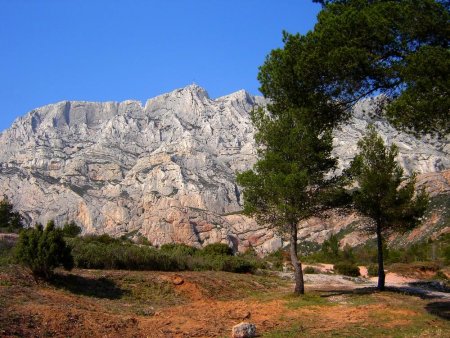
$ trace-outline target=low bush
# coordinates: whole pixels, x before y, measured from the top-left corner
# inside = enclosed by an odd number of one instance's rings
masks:
[[[368,276],[370,277],[374,277],[378,276],[378,265],[374,264],[372,264],[367,267],[368,272]]]
[[[448,281],[449,279],[445,273],[441,270],[438,270],[435,275],[434,278],[435,279],[441,280]]]
[[[13,206],[5,194],[0,202],[0,232],[7,233],[17,233],[24,228],[24,221],[21,215],[16,211],[15,212]]]
[[[102,269],[150,270],[163,271],[173,271],[192,270],[196,271],[205,270],[209,270],[224,271],[242,273],[253,272],[262,265],[257,258],[234,256],[230,256],[229,251],[224,250],[222,246],[213,246],[205,252],[205,249],[202,250],[182,244],[167,244],[162,246],[159,250],[150,246],[140,246],[124,241],[113,239],[106,235],[100,236],[87,236],[70,239],[70,244],[73,253],[75,264],[79,268]]]
[[[135,243],[139,245],[152,246],[152,245],[148,239],[144,236],[140,234],[138,234],[137,239]]]
[[[0,266],[8,265],[14,263],[14,252],[15,242],[5,239],[0,239]]]
[[[349,262],[342,262],[334,264],[334,271],[340,274],[353,277],[357,277],[361,275],[360,274],[359,267],[357,266],[353,263]]]
[[[304,268],[303,271],[304,274],[316,274],[317,272],[315,268],[311,266],[308,266]]]
[[[170,254],[177,255],[187,255],[192,256],[198,253],[199,249],[196,248],[185,244],[175,243],[168,243],[170,244],[165,244],[160,247],[161,252],[164,252]]]
[[[79,226],[73,221],[64,224],[62,228],[62,232],[65,238],[66,237],[72,238],[76,237],[81,234],[82,230],[83,229]]]
[[[258,265],[254,262],[240,257],[236,257],[232,256],[234,257],[229,257],[225,258],[224,264],[222,270],[223,271],[233,272],[238,273],[252,273],[256,270],[257,266]]]
[[[263,259],[264,263],[271,269],[281,271],[283,267],[283,263],[285,254],[285,251],[281,248],[269,254]]]
[[[122,242],[114,240],[111,241],[103,235],[94,237],[80,238],[73,239],[70,243],[74,257],[75,265],[80,268],[99,269],[115,269],[138,270],[151,270],[172,271],[179,270],[180,262],[166,253],[161,252],[151,247],[143,246],[143,247],[126,242]]]
[[[78,238],[82,241],[88,243],[92,242],[97,243],[110,244],[114,243],[116,244],[120,244],[124,242],[123,240],[116,238],[114,238],[107,234],[103,234],[101,235],[86,235],[82,237]]]
[[[231,256],[233,255],[233,251],[227,244],[221,243],[214,243],[206,245],[201,251],[201,254],[206,255],[214,255]]]

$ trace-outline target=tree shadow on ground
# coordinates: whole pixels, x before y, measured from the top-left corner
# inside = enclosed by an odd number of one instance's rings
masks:
[[[440,294],[436,294],[434,291],[436,290],[431,290],[416,286],[417,285],[409,285],[407,286],[388,286],[384,289],[386,291],[404,294],[404,295],[417,296],[423,299],[440,299],[444,297]],[[380,292],[376,287],[360,287],[362,288],[348,289],[342,289],[332,290],[334,289],[327,290],[325,289],[316,291],[322,293],[321,297],[328,297],[340,295],[357,295],[372,294]]]
[[[326,298],[335,296],[344,295],[364,295],[371,294],[379,292],[375,287],[365,287],[361,288],[352,289],[322,290],[316,290],[320,293],[321,293],[320,297]]]
[[[410,296],[416,296],[426,300],[436,300],[425,305],[425,310],[431,314],[450,321],[450,300],[441,299],[445,296],[438,294],[434,294],[428,290],[420,289],[415,285],[412,286],[400,287],[386,287],[386,291],[388,291]],[[379,293],[376,287],[366,287],[362,288],[343,290],[316,290],[322,294],[319,296],[325,298],[342,295],[366,295]]]
[[[449,320],[450,320],[450,301],[436,301],[438,302],[434,302],[428,303],[425,307],[426,311],[429,313],[444,319]]]
[[[420,297],[422,299],[429,300],[436,299],[440,299],[444,297],[442,294],[438,294],[434,292],[434,290],[425,289],[425,288],[414,285],[409,284],[408,286],[404,286],[386,287],[386,291],[389,291],[403,294],[407,295]]]
[[[112,300],[115,299],[119,299],[126,295],[128,291],[122,289],[112,280],[105,277],[96,278],[70,274],[55,274],[50,282],[50,284],[57,288],[64,289],[75,294],[98,298],[103,298]]]

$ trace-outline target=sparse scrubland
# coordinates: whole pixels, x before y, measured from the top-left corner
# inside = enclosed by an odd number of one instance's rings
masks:
[[[445,336],[450,332],[448,300],[436,298],[423,298],[397,291],[376,292],[374,288],[348,289],[328,284],[327,291],[315,289],[316,285],[306,282],[306,296],[292,296],[292,281],[270,275],[264,276],[213,271],[187,272],[171,272],[75,269],[70,273],[58,270],[51,282],[37,283],[19,266],[1,266],[0,271],[0,304],[3,310],[0,314],[0,335],[5,337],[24,336],[123,336],[146,337],[151,332],[151,337],[227,337],[232,326],[244,320],[255,323],[259,334],[264,337],[332,336],[357,337],[362,335],[406,337],[417,336]]]
[[[63,336],[90,335],[95,336],[114,335],[145,337],[151,329],[153,337],[190,336],[228,336],[231,326],[243,320],[254,322],[262,337],[335,336],[355,337],[365,334],[376,336],[445,336],[450,330],[449,299],[431,295],[427,296],[411,294],[400,288],[388,287],[388,291],[378,293],[372,284],[337,284],[321,272],[320,263],[333,262],[336,273],[339,266],[356,266],[376,262],[376,249],[374,243],[368,243],[363,247],[332,250],[336,239],[332,238],[321,246],[320,251],[302,258],[312,264],[305,268],[306,282],[306,296],[292,296],[292,278],[280,278],[286,252],[281,250],[261,259],[252,252],[235,256],[226,245],[216,244],[200,249],[181,244],[170,244],[157,248],[132,242],[126,238],[114,239],[107,235],[64,237],[72,251],[76,268],[69,273],[58,268],[48,281],[35,280],[28,271],[15,263],[14,242],[3,239],[0,243],[0,304],[4,310],[0,315],[0,335],[8,337],[19,336]],[[387,249],[387,270],[401,275],[427,280],[445,281],[449,273],[447,252],[450,245],[450,237],[446,236],[399,250]],[[310,282],[307,276],[313,272],[323,282]],[[226,270],[236,272],[253,272],[243,274],[230,273]]]

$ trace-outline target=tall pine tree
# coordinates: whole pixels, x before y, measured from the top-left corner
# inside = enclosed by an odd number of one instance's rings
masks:
[[[261,92],[273,101],[277,108],[301,106],[307,100],[313,99],[320,103],[317,111],[321,116],[333,114],[336,120],[348,113],[353,104],[363,98],[383,94],[385,100],[381,101],[377,113],[383,114],[398,128],[419,133],[433,133],[444,136],[450,132],[450,120],[448,116],[450,108],[450,17],[448,0],[330,0],[321,2],[323,6],[313,30],[304,35],[296,34],[284,34],[284,48],[272,51],[269,60],[260,70]]]
[[[273,227],[289,238],[291,262],[294,268],[295,278],[295,293],[304,294],[303,271],[297,255],[297,239],[298,223],[302,220],[316,214],[324,205],[324,197],[328,195],[334,179],[326,180],[325,175],[336,166],[336,160],[331,156],[332,144],[331,130],[322,130],[321,125],[314,125],[309,118],[311,109],[304,108],[303,110],[277,112],[277,115],[261,108],[252,115],[253,122],[257,131],[255,136],[259,149],[259,159],[252,170],[239,174],[237,178],[239,185],[243,187],[244,203],[244,212],[255,217],[259,223]]]

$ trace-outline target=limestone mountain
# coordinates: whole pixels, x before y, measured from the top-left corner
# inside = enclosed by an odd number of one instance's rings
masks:
[[[44,222],[54,218],[57,224],[74,219],[87,233],[132,234],[145,236],[155,245],[170,242],[182,242],[197,246],[219,241],[232,243],[236,250],[240,250],[251,245],[261,251],[269,251],[281,246],[281,238],[270,230],[257,225],[250,219],[238,214],[242,207],[240,190],[235,181],[235,173],[250,168],[256,160],[256,155],[250,113],[255,106],[265,104],[264,99],[241,91],[215,99],[210,98],[205,90],[195,85],[190,86],[150,99],[143,105],[138,101],[110,102],[100,103],[73,101],[65,101],[35,109],[14,122],[11,127],[0,134],[0,189],[24,215],[28,222]],[[372,120],[386,140],[399,144],[400,151],[399,160],[408,172],[431,173],[444,171],[450,168],[449,147],[448,142],[425,138],[420,140],[397,131],[384,120]],[[355,107],[355,118],[335,133],[335,152],[340,158],[340,170],[347,165],[356,151],[356,142],[362,135],[369,120],[367,111],[371,109],[372,101],[364,101]],[[305,236],[312,239],[318,236],[316,231]]]

